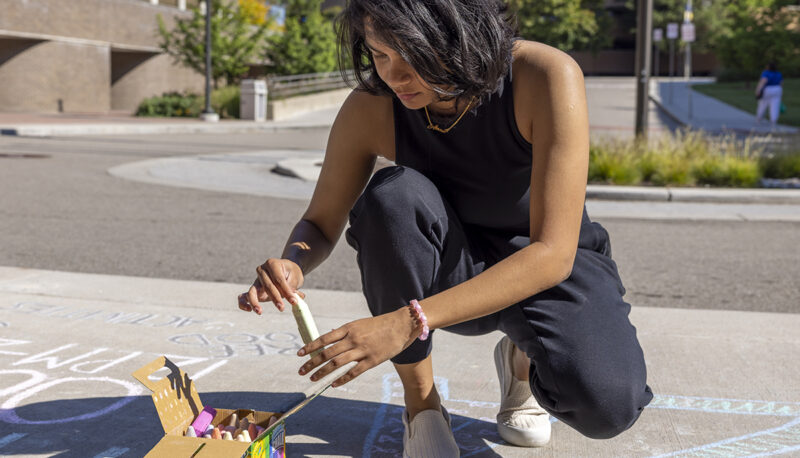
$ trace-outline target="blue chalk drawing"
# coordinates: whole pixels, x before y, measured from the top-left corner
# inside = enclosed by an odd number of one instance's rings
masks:
[[[24,433],[12,433],[2,438],[0,438],[0,448],[2,448],[9,444],[18,440],[26,436],[28,434]]]
[[[676,456],[701,457],[742,457],[771,456],[800,451],[800,403],[769,402],[765,401],[681,396],[656,396],[649,408],[669,409],[745,415],[766,415],[782,417],[794,417],[791,421],[781,426],[723,440],[708,444],[657,456],[656,458]]]
[[[117,447],[113,447],[98,454],[93,458],[115,458],[120,456],[124,454],[130,450],[127,448]]]
[[[388,373],[383,375],[382,384],[382,399],[371,428],[366,437],[362,451],[362,456],[368,458],[374,455],[384,456],[388,455],[395,456],[402,454],[402,435],[404,430],[401,419],[404,408],[400,406],[390,404],[394,398],[403,398],[402,385],[398,376],[394,373]],[[479,431],[480,438],[463,430],[477,422],[473,419],[460,417],[456,419],[454,415],[461,415],[465,408],[471,407],[476,402],[451,399],[448,379],[443,377],[434,377],[434,382],[441,399],[447,402],[449,411],[453,420],[453,431],[461,450],[461,457],[465,458],[491,449],[500,444],[501,440],[495,429]],[[479,403],[483,405],[499,406],[499,403]],[[491,439],[493,443],[486,445],[484,438]]]
[[[722,440],[716,442],[659,455],[653,458],[678,456],[691,457],[761,457],[790,454],[800,452],[800,403],[670,395],[656,395],[648,408],[739,415],[748,415],[784,417],[790,420],[784,425]],[[393,373],[388,373],[383,376],[381,404],[377,411],[371,428],[367,435],[362,452],[363,457],[394,455],[402,454],[402,440],[403,428],[400,418],[404,407],[391,404],[393,400],[402,405],[402,386],[397,375]],[[441,377],[435,377],[436,386],[442,399],[447,401],[448,410],[459,417],[453,421],[453,431],[461,450],[461,456],[466,457],[488,451],[504,443],[494,428],[472,431],[479,422],[475,419],[464,418],[470,409],[486,409],[494,412],[499,406],[498,402],[467,400],[450,398],[448,379]],[[492,424],[496,420],[484,416],[481,421]],[[551,417],[551,422],[558,421]]]

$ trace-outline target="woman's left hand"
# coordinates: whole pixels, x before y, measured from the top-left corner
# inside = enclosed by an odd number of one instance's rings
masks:
[[[313,382],[319,380],[333,371],[353,361],[357,361],[356,365],[345,374],[334,381],[332,387],[340,386],[350,381],[364,372],[395,356],[409,346],[419,334],[419,330],[409,308],[405,307],[396,311],[373,317],[350,322],[317,338],[300,349],[297,354],[303,356],[323,348],[325,349],[301,366],[298,374],[306,375],[315,368],[325,364],[310,377]]]

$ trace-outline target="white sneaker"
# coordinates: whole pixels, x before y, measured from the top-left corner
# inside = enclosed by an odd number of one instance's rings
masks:
[[[551,427],[549,415],[537,402],[531,392],[528,381],[517,380],[513,375],[512,358],[514,343],[505,335],[496,346],[494,353],[495,363],[501,388],[501,401],[500,410],[497,416],[497,426],[500,436],[506,441],[516,446],[534,447],[543,446],[548,443],[551,435]]]
[[[450,417],[445,408],[441,406],[441,411],[430,409],[419,412],[409,424],[407,410],[403,411],[402,420],[404,427],[403,445],[404,449],[403,458],[449,458],[458,457],[460,453],[452,432]]]

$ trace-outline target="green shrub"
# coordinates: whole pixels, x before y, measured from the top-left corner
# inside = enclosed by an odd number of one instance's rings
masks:
[[[752,187],[758,184],[761,174],[759,168],[758,162],[747,158],[716,155],[707,157],[697,161],[692,166],[692,173],[695,177],[697,184],[701,185],[735,187]]]
[[[656,160],[654,164],[655,166],[649,181],[652,185],[661,186],[671,185],[676,186],[685,186],[692,185],[694,181],[690,171],[690,161],[678,156],[662,154],[655,154]]]
[[[637,183],[640,179],[638,168],[636,166],[633,154],[629,151],[614,149],[614,143],[607,143],[605,144],[594,144],[590,146],[590,154],[589,177],[589,182],[600,182],[612,184],[625,185]]]
[[[762,158],[760,165],[764,178],[773,178],[782,179],[800,177],[800,150],[792,153]]]
[[[148,98],[142,101],[136,111],[136,116],[192,117],[198,117],[205,108],[205,97],[192,93],[183,93],[172,91],[161,95]],[[211,91],[211,108],[223,118],[239,118],[240,96],[240,90],[238,86],[227,86]]]
[[[738,187],[756,186],[762,175],[762,168],[776,168],[800,171],[800,153],[794,163],[787,159],[779,165],[767,162],[758,163],[758,154],[749,140],[742,141],[732,137],[709,137],[698,131],[681,131],[673,135],[666,135],[648,142],[633,140],[605,140],[593,143],[590,148],[589,182],[621,184],[639,184],[663,186],[682,186],[703,185]]]
[[[197,117],[202,110],[202,99],[199,95],[190,93],[182,93],[173,91],[165,93],[160,96],[156,96],[145,99],[139,105],[135,114],[137,116],[156,116],[179,117]]]
[[[211,94],[211,101],[212,109],[222,118],[240,118],[240,86],[232,85],[213,90]]]

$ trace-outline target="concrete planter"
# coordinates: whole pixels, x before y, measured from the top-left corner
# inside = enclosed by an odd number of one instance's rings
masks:
[[[282,100],[268,101],[267,108],[267,119],[274,121],[282,121],[305,113],[333,107],[340,106],[352,90],[348,88],[287,98]]]

